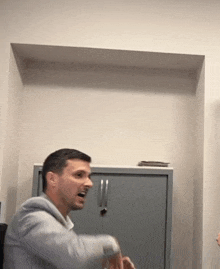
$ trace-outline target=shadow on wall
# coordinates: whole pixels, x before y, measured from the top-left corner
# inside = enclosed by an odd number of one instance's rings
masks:
[[[5,223],[10,223],[11,219],[12,216],[14,215],[16,207],[17,190],[15,187],[9,187],[8,190],[7,194],[7,198],[6,200],[7,202],[5,210]]]
[[[196,88],[196,74],[195,70],[182,70],[168,69],[148,68],[116,66],[98,65],[90,64],[90,65],[47,62],[33,61],[26,63],[25,68],[21,72],[21,74],[24,85],[39,85],[37,86],[45,85],[53,87],[79,88],[83,91],[83,88],[98,89],[104,90],[115,89],[122,91],[126,90],[146,92],[154,92],[170,94],[187,94],[194,95]]]

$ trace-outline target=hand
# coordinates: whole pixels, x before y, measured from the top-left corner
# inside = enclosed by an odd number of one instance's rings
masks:
[[[220,245],[220,233],[218,233],[218,236],[216,240],[218,244],[219,247]]]
[[[122,255],[120,254],[118,254],[114,256],[105,260],[102,265],[102,268],[105,269],[105,268],[110,269],[124,269],[123,266]],[[127,268],[129,269],[129,267]]]
[[[130,258],[125,256],[125,257],[122,258],[123,265],[123,269],[135,269],[135,267],[131,260],[130,259]]]

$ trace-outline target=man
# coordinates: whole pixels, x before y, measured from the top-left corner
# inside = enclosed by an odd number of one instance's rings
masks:
[[[79,210],[83,209],[88,191],[93,185],[90,176],[91,172],[90,167],[91,158],[87,155],[79,151],[72,149],[61,149],[49,155],[44,162],[42,171],[43,183],[43,195],[29,199],[24,203],[15,215],[7,230],[5,241],[5,258],[4,269],[53,269],[57,268],[64,269],[97,269],[101,268],[120,269],[133,269],[134,266],[128,257],[122,257],[119,245],[117,241],[114,237],[107,235],[99,235],[95,236],[83,235],[77,235],[73,230],[73,224],[68,216],[71,210]]]

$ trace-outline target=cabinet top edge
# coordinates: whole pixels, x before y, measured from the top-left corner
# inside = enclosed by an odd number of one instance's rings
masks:
[[[173,168],[171,167],[154,166],[137,166],[121,165],[101,165],[93,164],[95,165],[91,165],[91,168],[114,168],[121,169],[119,168],[123,169],[125,168],[132,169],[158,169],[173,170]]]
[[[91,164],[92,173],[100,173],[104,172],[111,173],[116,173],[120,172],[124,173],[128,172],[137,173],[137,172],[142,174],[143,173],[149,172],[156,173],[173,173],[173,167],[169,167],[153,166],[139,166],[121,165],[105,165]],[[42,166],[42,164],[40,163],[35,163],[34,166],[36,169],[41,170]]]
[[[124,168],[141,169],[162,169],[173,170],[173,167],[154,166],[139,166],[123,165],[110,165],[94,164],[90,164],[91,168],[97,168],[95,167],[100,168]],[[41,163],[34,163],[34,166],[42,167],[43,164]]]

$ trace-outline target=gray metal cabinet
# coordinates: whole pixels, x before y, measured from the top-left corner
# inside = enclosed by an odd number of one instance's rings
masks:
[[[123,254],[130,257],[138,269],[165,269],[171,268],[170,256],[171,252],[172,202],[172,192],[173,172],[171,168],[143,168],[135,167],[131,168],[101,167],[92,167],[92,179],[94,183],[93,187],[89,192],[84,210],[71,212],[71,218],[74,223],[74,229],[77,233],[96,234],[110,234],[116,237],[120,244]],[[41,176],[41,166],[35,166],[34,173],[33,192],[33,196],[39,195],[42,189]]]

